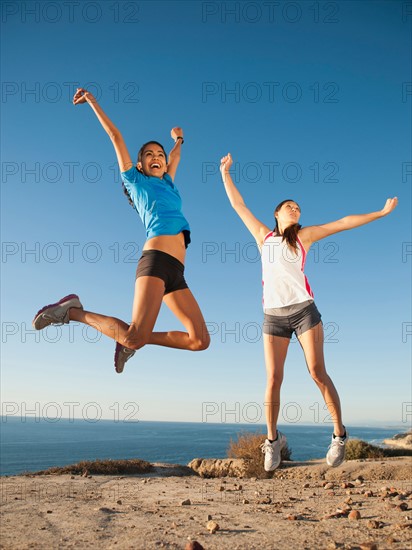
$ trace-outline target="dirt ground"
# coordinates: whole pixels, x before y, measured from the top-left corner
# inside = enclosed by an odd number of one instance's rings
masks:
[[[195,540],[205,549],[347,549],[412,549],[412,457],[372,461],[349,461],[335,469],[327,469],[323,461],[285,463],[273,479],[205,478],[194,475],[184,475],[188,470],[175,466],[157,465],[153,473],[134,476],[78,476],[64,475],[14,476],[1,478],[1,528],[0,549],[109,549],[196,548]]]

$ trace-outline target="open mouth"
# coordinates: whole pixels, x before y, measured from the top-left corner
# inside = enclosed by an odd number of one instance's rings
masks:
[[[150,166],[151,169],[156,168],[160,169],[160,164],[155,162],[156,163],[152,163]]]

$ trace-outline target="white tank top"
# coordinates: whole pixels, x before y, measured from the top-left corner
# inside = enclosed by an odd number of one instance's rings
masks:
[[[298,254],[287,245],[287,241],[282,241],[283,237],[270,232],[266,235],[261,249],[262,269],[263,299],[263,309],[280,308],[312,300],[314,296],[307,279],[303,271],[306,257],[306,252],[299,238],[297,238]]]

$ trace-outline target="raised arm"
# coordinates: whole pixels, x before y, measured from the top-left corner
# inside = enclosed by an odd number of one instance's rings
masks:
[[[174,182],[175,175],[180,161],[181,155],[181,147],[184,140],[183,137],[183,131],[181,127],[176,127],[171,130],[171,136],[175,143],[174,147],[172,149],[169,154],[167,172],[170,177]]]
[[[339,232],[355,228],[369,223],[385,216],[392,212],[397,205],[398,201],[397,197],[393,198],[388,198],[383,209],[378,211],[367,214],[345,216],[345,217],[339,220],[321,225],[304,227],[299,233],[299,237],[307,250],[312,243]]]
[[[97,101],[91,93],[84,89],[78,88],[73,98],[73,104],[76,105],[87,102],[93,110],[102,126],[109,136],[115,149],[119,165],[120,171],[124,172],[131,168],[133,164],[122,136],[118,129],[107,116],[99,105]]]
[[[225,189],[231,205],[255,239],[259,247],[261,247],[265,236],[270,232],[270,229],[256,218],[246,206],[240,193],[234,184],[229,171],[233,161],[230,153],[221,159],[220,169]]]

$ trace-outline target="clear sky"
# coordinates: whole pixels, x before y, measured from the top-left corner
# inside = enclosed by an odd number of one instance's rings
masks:
[[[248,206],[266,225],[273,225],[273,207],[286,197],[301,204],[303,225],[324,223],[352,214],[381,210],[387,197],[399,196],[399,207],[388,217],[317,243],[309,253],[306,272],[325,326],[327,368],[340,393],[346,423],[394,422],[408,426],[412,417],[411,390],[411,142],[411,1],[309,1],[285,2],[115,1],[93,2],[3,2],[1,35],[2,106],[2,286],[1,293],[3,414],[35,414],[41,418],[68,417],[262,423],[265,376],[261,330],[261,266],[251,237],[228,203],[218,172],[219,159],[230,150],[235,161],[234,179]],[[130,320],[136,264],[145,239],[142,223],[123,195],[112,144],[88,105],[73,106],[71,100],[76,86],[89,87],[122,133],[133,158],[142,143],[154,138],[171,149],[170,128],[181,125],[186,135],[176,181],[183,199],[183,210],[191,225],[192,241],[187,254],[186,278],[201,307],[213,338],[208,351],[193,353],[149,346],[136,353],[120,376],[113,371],[114,342],[78,324],[32,333],[32,316],[42,306],[73,292],[80,295],[84,308]],[[299,344],[293,341],[286,362],[280,423],[327,422],[321,396],[308,374]],[[181,329],[178,321],[163,307],[156,326],[157,330]]]

